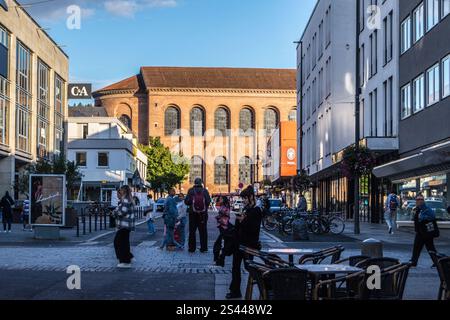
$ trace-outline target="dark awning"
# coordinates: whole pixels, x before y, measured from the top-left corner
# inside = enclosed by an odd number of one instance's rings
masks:
[[[389,178],[392,180],[399,180],[423,176],[423,175],[437,173],[444,173],[450,170],[450,141],[447,141],[422,150],[415,154],[386,164],[375,168],[372,173],[379,178]]]

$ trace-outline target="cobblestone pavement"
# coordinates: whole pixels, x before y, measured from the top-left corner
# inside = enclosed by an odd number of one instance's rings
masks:
[[[158,233],[154,236],[149,236],[146,231],[146,224],[140,225],[132,235],[131,242],[135,259],[132,270],[117,270],[114,249],[112,243],[114,234],[110,232],[77,243],[67,242],[65,246],[6,245],[2,242],[0,250],[0,298],[50,299],[54,298],[81,299],[221,299],[225,296],[231,275],[231,258],[227,258],[225,269],[213,265],[212,252],[191,254],[186,251],[167,252],[159,249],[162,238],[162,221],[158,221]],[[419,267],[411,270],[406,290],[406,299],[436,299],[439,281],[435,270],[431,268],[431,261],[424,251],[421,258]],[[297,242],[283,242],[274,234],[262,233],[261,238],[264,247],[288,247],[321,249],[339,243],[334,241],[301,243]],[[396,236],[400,239],[398,244],[392,239],[384,243],[386,256],[396,257],[403,261],[409,261],[411,246],[411,235],[402,233]],[[84,287],[81,292],[71,293],[66,292],[65,281],[68,276],[65,272],[67,267],[75,264],[81,268]],[[340,243],[346,248],[343,256],[360,255],[360,238]],[[208,231],[209,235],[209,246],[211,249],[217,234],[214,219],[210,219]],[[449,243],[440,242],[440,251],[450,254]],[[383,235],[382,229],[378,228],[379,236]],[[136,286],[129,286],[127,282],[136,283]]]

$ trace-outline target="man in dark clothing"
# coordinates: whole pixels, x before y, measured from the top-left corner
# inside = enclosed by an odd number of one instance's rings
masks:
[[[3,222],[4,232],[11,232],[11,227],[13,215],[12,217],[12,206],[14,205],[14,201],[10,196],[8,191],[7,190],[5,194],[3,197],[0,202],[0,207],[2,208],[3,216]]]
[[[260,230],[262,219],[262,208],[256,207],[256,203],[253,186],[250,186],[242,192],[240,196],[244,200],[245,206],[243,215],[236,216],[236,220],[237,244],[235,253],[233,254],[232,273],[232,281],[230,285],[230,292],[226,296],[227,299],[238,299],[242,297],[241,290],[241,265],[245,255],[239,250],[239,246],[244,246],[252,249],[261,250],[259,238],[260,236]]]
[[[437,252],[434,243],[434,237],[429,235],[425,230],[424,224],[435,221],[436,220],[435,213],[431,209],[426,206],[423,195],[419,194],[416,198],[416,207],[414,210],[414,223],[416,235],[415,237],[412,256],[411,261],[412,266],[416,267],[422,250],[425,245],[428,252]]]
[[[208,251],[207,227],[208,215],[208,209],[211,203],[211,198],[209,192],[203,186],[202,179],[198,178],[195,181],[194,187],[189,190],[184,203],[189,207],[189,252],[194,253],[196,250],[196,231],[199,230],[200,242],[200,250],[203,254]]]

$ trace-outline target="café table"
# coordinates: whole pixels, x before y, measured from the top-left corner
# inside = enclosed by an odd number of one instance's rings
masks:
[[[337,276],[341,276],[348,275],[362,271],[363,269],[356,267],[346,265],[332,264],[327,265],[323,264],[324,265],[318,264],[306,264],[304,265],[295,265],[296,269],[304,270],[308,272],[312,280],[312,290],[314,291],[315,288],[320,279],[325,277],[328,279],[333,278]]]
[[[294,256],[299,255],[311,254],[315,252],[313,249],[307,249],[287,248],[272,248],[270,249],[262,250],[262,252],[270,254],[281,255],[287,255],[289,258],[289,263],[291,266],[295,266],[294,260]]]

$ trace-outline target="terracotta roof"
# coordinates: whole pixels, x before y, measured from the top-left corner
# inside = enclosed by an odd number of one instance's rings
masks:
[[[98,91],[122,90],[137,90],[140,88],[139,83],[138,75],[135,75],[131,77],[106,87],[99,90]]]
[[[80,107],[69,107],[68,109],[69,113],[69,117],[107,117],[108,115],[104,107],[96,107],[82,106]]]
[[[241,89],[296,90],[296,69],[269,69],[247,68],[221,68],[177,67],[142,67],[140,71],[140,75],[134,76],[99,90],[96,92],[132,89],[171,88],[190,88],[213,89]]]

